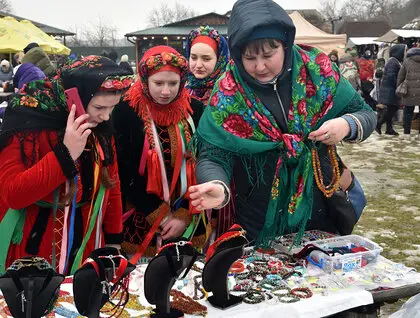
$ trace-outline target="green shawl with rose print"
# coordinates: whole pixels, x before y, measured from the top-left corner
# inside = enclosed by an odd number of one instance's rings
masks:
[[[336,117],[346,109],[356,93],[347,80],[341,78],[338,70],[330,61],[327,55],[316,48],[293,45],[294,61],[292,72],[292,95],[290,109],[288,115],[288,133],[283,133],[270,112],[242,79],[236,66],[232,61],[215,86],[209,104],[201,118],[192,146],[197,153],[204,153],[205,158],[221,164],[229,176],[234,158],[240,158],[247,166],[262,167],[267,152],[277,151],[278,159],[272,184],[270,201],[267,209],[264,227],[260,233],[257,242],[257,246],[269,246],[274,238],[288,231],[298,231],[302,235],[312,211],[314,182],[311,149],[315,145],[308,138],[309,133],[317,129],[326,121]]]

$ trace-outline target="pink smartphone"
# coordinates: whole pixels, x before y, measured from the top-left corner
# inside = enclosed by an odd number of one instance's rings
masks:
[[[75,119],[82,115],[86,113],[76,87],[75,87],[68,89],[64,91],[67,104],[70,113],[73,103],[76,107]]]

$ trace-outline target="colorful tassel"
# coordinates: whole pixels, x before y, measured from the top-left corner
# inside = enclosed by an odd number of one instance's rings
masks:
[[[148,153],[147,166],[148,177],[147,188],[147,192],[155,194],[163,200],[163,189],[160,164],[159,160],[158,155],[154,149],[150,149]]]

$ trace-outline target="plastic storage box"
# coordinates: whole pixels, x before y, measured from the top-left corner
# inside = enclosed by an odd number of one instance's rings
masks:
[[[324,250],[330,250],[335,247],[336,248],[354,245],[357,247],[362,247],[368,250],[354,253],[350,253],[341,255],[337,253],[333,256],[331,256],[319,251],[313,251],[308,257],[308,261],[324,270],[325,272],[342,274],[343,273],[349,272],[362,267],[376,260],[377,258],[383,250],[379,245],[366,238],[356,235],[350,235],[346,236],[340,236],[333,238],[315,241],[310,243],[315,245]]]

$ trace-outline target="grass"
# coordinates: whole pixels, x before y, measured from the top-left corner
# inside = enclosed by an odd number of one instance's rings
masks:
[[[346,145],[339,148],[339,152],[345,163],[352,169],[363,186],[368,200],[368,204],[360,220],[355,228],[354,233],[368,237],[379,244],[384,248],[383,255],[392,260],[420,270],[420,141],[403,142],[399,137],[389,138],[373,134],[367,141],[358,145]],[[381,317],[386,317],[400,308],[404,299],[394,304],[387,305],[381,308]]]

